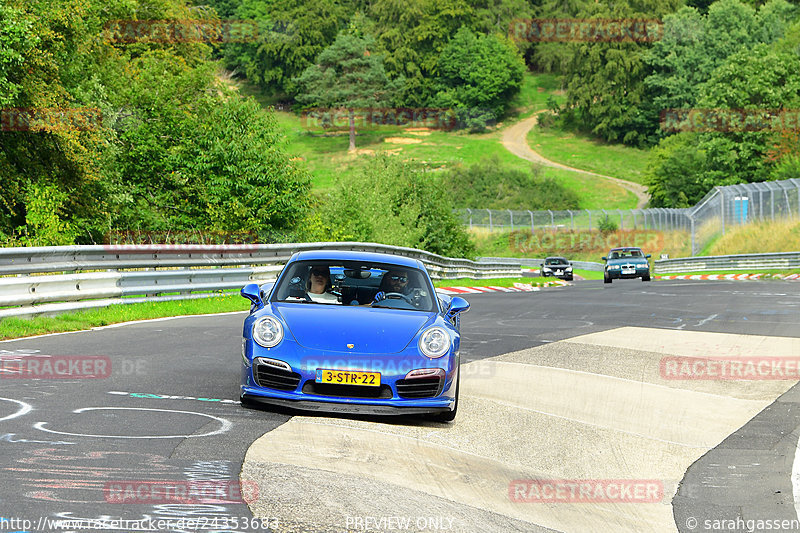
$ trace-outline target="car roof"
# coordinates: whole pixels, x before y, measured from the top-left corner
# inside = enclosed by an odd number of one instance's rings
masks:
[[[562,259],[566,261],[568,261],[565,257],[561,256],[549,256],[545,258],[546,260],[549,259]]]
[[[613,248],[609,251],[615,251],[634,250],[641,250],[641,248],[637,247],[621,247],[617,248]]]
[[[334,250],[311,250],[299,252],[292,257],[291,261],[323,260],[340,261],[360,261],[391,264],[399,266],[421,269],[425,270],[424,265],[418,260],[399,255],[369,252]]]

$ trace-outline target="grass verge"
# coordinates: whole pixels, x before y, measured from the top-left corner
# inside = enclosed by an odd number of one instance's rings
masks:
[[[237,294],[235,295],[189,300],[112,305],[107,307],[66,313],[51,317],[41,316],[30,318],[11,317],[0,319],[0,340],[10,339],[52,333],[85,330],[90,328],[131,321],[186,315],[205,314],[249,310],[249,302]]]

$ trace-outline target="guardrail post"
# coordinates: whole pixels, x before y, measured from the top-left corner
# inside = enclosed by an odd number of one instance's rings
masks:
[[[554,224],[554,216],[552,210],[548,210],[549,214],[550,212],[551,222],[551,226],[554,230],[555,229]]]
[[[691,242],[691,255],[694,256],[696,255],[696,242],[695,227],[695,223],[694,219],[690,214],[689,219],[690,224]]]
[[[720,201],[721,209],[721,231],[722,235],[725,235],[725,199],[723,190],[720,188],[718,188],[721,197]]]
[[[513,216],[513,212],[509,209],[507,211],[509,212],[510,218],[511,231],[513,232],[514,230]]]
[[[624,224],[622,211],[618,209],[618,212],[620,216],[620,229],[622,229],[624,228]]]
[[[491,211],[490,209],[486,209],[489,217],[489,222],[490,232],[493,231],[492,218]]]
[[[568,210],[569,214],[570,214],[571,224],[571,230],[573,230],[573,232],[575,228],[574,225],[574,218],[572,210]]]
[[[587,215],[588,213],[589,223],[589,228],[587,229],[591,230],[592,228],[592,222],[591,211],[587,209],[586,208]]]
[[[469,228],[472,229],[472,212],[470,208],[467,208],[467,210],[469,217]]]
[[[534,220],[534,216],[532,211],[528,210],[526,211],[530,214],[531,226],[531,231],[533,234],[535,229]]]

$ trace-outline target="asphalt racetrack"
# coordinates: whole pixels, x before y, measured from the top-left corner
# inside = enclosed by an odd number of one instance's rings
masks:
[[[450,425],[414,418],[334,417],[242,408],[238,401],[242,313],[168,319],[0,343],[0,531],[637,531],[799,530],[794,483],[800,488],[800,468],[796,464],[800,410],[796,362],[800,359],[800,282],[653,281],[629,280],[606,285],[596,280],[535,292],[468,295],[472,310],[462,318],[462,387],[458,418]],[[42,379],[43,371],[55,360],[91,365],[84,379]],[[738,374],[715,359],[746,361],[757,374]],[[38,365],[38,379],[13,371],[33,361]]]

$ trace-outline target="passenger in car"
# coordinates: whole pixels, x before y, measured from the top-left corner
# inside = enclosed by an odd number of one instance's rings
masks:
[[[311,266],[307,287],[307,293],[312,301],[320,303],[338,303],[338,297],[331,293],[332,285],[329,266]]]

